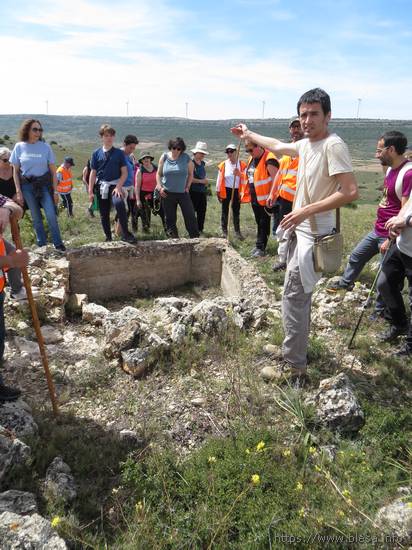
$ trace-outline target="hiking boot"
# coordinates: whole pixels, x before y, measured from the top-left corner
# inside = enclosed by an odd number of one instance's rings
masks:
[[[66,250],[66,248],[64,244],[62,242],[62,244],[55,246],[55,249],[61,252],[65,252]]]
[[[406,344],[403,346],[398,350],[392,354],[393,358],[402,359],[411,359],[412,357],[412,349]]]
[[[20,397],[21,393],[19,389],[7,386],[3,384],[0,384],[0,402],[14,401],[16,400]]]
[[[112,237],[107,237],[106,235],[105,242],[112,242]]]
[[[383,319],[385,318],[385,314],[384,310],[375,310],[368,316],[369,320],[373,322],[380,320],[378,319]]]
[[[26,290],[23,286],[18,292],[15,292],[11,291],[10,296],[13,300],[19,301],[23,301],[27,300],[27,295]]]
[[[352,283],[348,283],[350,284],[344,283],[341,279],[330,284],[326,289],[328,291],[333,291],[331,292],[342,290],[349,291],[353,290],[354,286],[354,284]]]
[[[221,237],[227,239],[228,235],[228,233],[226,229],[222,229],[221,233]]]
[[[408,330],[408,325],[402,326],[391,325],[387,330],[377,335],[378,339],[384,342],[389,342],[393,341],[398,338],[398,337],[406,334]]]
[[[287,263],[278,261],[279,262],[275,262],[272,266],[272,269],[274,272],[286,270],[286,264]]]
[[[277,367],[277,369],[279,372],[278,383],[288,383],[292,385],[297,388],[302,387],[309,382],[309,378],[307,374],[306,368],[301,369],[296,367],[288,361],[282,360]]]
[[[245,239],[241,232],[239,231],[235,231],[235,236],[238,240],[242,241],[246,240]]]

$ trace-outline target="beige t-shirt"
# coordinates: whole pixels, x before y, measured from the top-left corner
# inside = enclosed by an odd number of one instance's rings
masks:
[[[297,193],[294,207],[297,208],[305,205],[304,180],[306,178],[308,193],[311,203],[327,198],[338,190],[338,184],[336,178],[337,174],[354,172],[347,146],[337,134],[332,134],[322,140],[312,142],[306,138],[295,143],[296,148],[299,155],[299,163],[297,179]],[[330,232],[334,225],[334,210],[315,215],[317,233],[321,234]],[[310,220],[306,220],[299,226],[299,230],[310,226]]]

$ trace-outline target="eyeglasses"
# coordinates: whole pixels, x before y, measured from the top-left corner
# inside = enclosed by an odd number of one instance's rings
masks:
[[[9,162],[9,159],[0,159],[1,161],[5,163]]]
[[[43,128],[36,127],[32,127],[31,130],[34,132],[43,132]]]
[[[173,146],[171,149],[174,150],[181,151],[183,150],[179,147]]]
[[[379,154],[381,154],[384,150],[389,148],[391,146],[386,146],[381,149],[379,148],[376,149],[376,153]]]

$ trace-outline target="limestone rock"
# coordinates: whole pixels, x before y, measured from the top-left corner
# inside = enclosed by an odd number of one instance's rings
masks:
[[[404,543],[408,543],[412,542],[412,513],[411,498],[399,498],[390,504],[380,509],[377,513],[375,521],[385,532],[398,538]]]
[[[103,322],[103,328],[107,337],[111,337],[113,331],[120,331],[121,328],[128,326],[133,322],[144,322],[145,320],[141,311],[133,306],[127,306],[119,311],[115,312],[109,312],[105,318]]]
[[[53,500],[58,500],[67,503],[73,501],[77,495],[77,491],[75,481],[71,473],[70,467],[58,456],[51,463],[46,472],[46,478],[44,483],[45,495]]]
[[[104,353],[106,357],[111,358],[120,357],[121,351],[122,351],[139,346],[142,340],[142,335],[141,326],[138,321],[134,320],[130,324],[123,327],[114,327],[106,337],[106,345],[104,349]]]
[[[38,343],[27,339],[22,337],[16,336],[14,338],[14,342],[20,352],[22,356],[27,357],[32,360],[40,358],[40,354],[39,350]]]
[[[2,426],[19,437],[37,434],[38,430],[38,427],[33,418],[30,408],[21,398],[16,401],[3,403],[0,409],[0,425]]]
[[[56,328],[50,325],[42,325],[41,330],[45,344],[54,344],[62,341],[63,340],[63,336],[61,332]]]
[[[46,520],[36,513],[28,516],[23,516],[10,512],[4,512],[0,514],[0,532],[1,548],[4,550],[24,549],[37,550],[66,550],[67,546],[63,539],[54,531],[49,521]]]
[[[319,389],[311,396],[306,399],[306,404],[313,404],[316,408],[316,413],[320,422],[328,426],[329,428],[336,429],[342,432],[351,432],[359,430],[364,425],[364,414],[353,391],[352,386],[346,374],[341,373],[331,378],[322,380],[319,385]]]
[[[83,320],[92,324],[96,326],[101,326],[103,323],[103,321],[110,313],[108,309],[104,307],[94,303],[87,304],[83,304],[82,309],[82,316]]]
[[[148,369],[151,365],[152,361],[151,362],[150,352],[148,348],[137,348],[137,349],[125,351],[121,351],[122,366],[123,370],[128,373],[135,377],[141,377]]]
[[[175,322],[177,323],[173,323],[170,336],[172,341],[177,344],[181,343],[184,339],[186,335],[186,327],[183,323],[179,322]]]
[[[14,465],[23,465],[29,463],[31,456],[30,448],[24,443],[10,434],[9,432],[2,427],[0,427],[0,484],[7,476],[7,475]]]
[[[228,318],[225,309],[214,302],[214,301],[206,299],[202,301],[194,307],[190,313],[190,317],[194,322],[199,324],[201,330],[207,334],[214,334],[219,332],[227,326],[228,322]]]
[[[32,493],[15,490],[9,490],[0,494],[0,513],[7,511],[22,515],[25,515],[33,513],[38,512],[38,510],[35,496]]]
[[[66,291],[64,287],[59,287],[48,294],[48,296],[51,301],[54,305],[61,305],[65,303],[66,297]]]
[[[197,407],[203,407],[206,403],[206,399],[201,397],[199,397],[191,399],[191,404]]]

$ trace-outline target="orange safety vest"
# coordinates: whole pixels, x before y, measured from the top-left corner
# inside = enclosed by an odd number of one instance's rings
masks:
[[[270,159],[274,159],[277,160],[275,155],[269,151],[265,150],[256,167],[254,174],[254,186],[258,203],[263,206],[266,205],[266,201],[269,197],[269,195],[272,185],[272,178],[267,170],[266,161]],[[245,180],[240,185],[239,190],[240,200],[242,203],[251,202],[251,197],[249,184],[246,176]],[[250,156],[247,163],[246,172],[249,167],[254,157]]]
[[[225,162],[227,161],[222,161],[218,166],[218,174],[217,187],[217,191],[219,198],[224,199],[226,198],[225,173]],[[246,163],[240,159],[239,163],[241,174],[239,187],[246,176],[245,171],[246,167]]]
[[[6,281],[5,275],[5,271],[8,269],[4,267],[0,270],[0,291],[1,293],[4,289]],[[6,254],[6,250],[4,240],[3,238],[0,238],[0,256],[5,256]]]
[[[270,194],[270,197],[274,203],[278,197],[278,196],[293,203],[296,192],[297,174],[299,161],[299,157],[292,157],[285,155],[281,157],[279,169],[276,175]]]
[[[71,192],[73,187],[72,180],[73,179],[71,169],[67,169],[62,165],[57,169],[57,173],[61,173],[63,178],[59,181],[58,179],[57,188],[57,192],[65,194],[65,193],[69,193]]]

